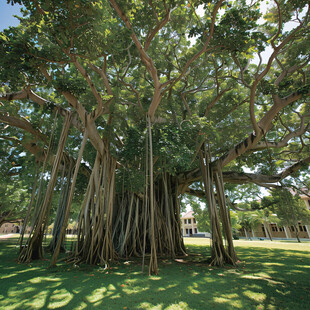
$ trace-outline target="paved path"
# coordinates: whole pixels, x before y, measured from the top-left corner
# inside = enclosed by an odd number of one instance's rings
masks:
[[[21,235],[12,233],[10,234],[0,234],[0,240],[7,240],[11,238],[19,238],[19,236]]]

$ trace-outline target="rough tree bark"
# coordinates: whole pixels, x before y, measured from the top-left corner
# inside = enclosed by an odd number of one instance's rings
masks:
[[[200,150],[200,158],[201,170],[205,191],[205,195],[207,200],[207,204],[211,226],[211,235],[212,240],[211,251],[211,260],[210,265],[222,266],[227,263],[233,265],[235,265],[237,258],[233,247],[232,238],[229,241],[228,252],[224,247],[218,210],[216,204],[215,196],[214,191],[214,173],[212,168],[210,165],[210,158],[209,154],[204,150]],[[229,235],[231,232],[230,221],[228,218],[225,210],[227,210],[223,199],[220,199],[221,210],[222,216],[222,220],[224,217],[223,228],[226,237],[230,238]],[[222,187],[222,185],[218,183],[218,187]]]
[[[18,259],[21,262],[28,262],[32,259],[39,259],[43,258],[43,249],[42,244],[44,232],[48,224],[48,220],[55,186],[57,179],[58,172],[59,168],[62,158],[63,152],[68,134],[70,128],[71,118],[71,114],[68,114],[64,122],[58,145],[57,151],[53,165],[52,170],[47,188],[42,205],[39,209],[39,213],[37,218],[35,220],[34,226],[25,246],[21,246],[20,253]]]

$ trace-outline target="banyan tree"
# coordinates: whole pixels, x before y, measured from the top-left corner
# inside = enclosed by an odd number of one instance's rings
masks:
[[[184,194],[202,196],[206,198],[212,232],[211,265],[236,264],[237,256],[233,244],[229,208],[226,201],[225,183],[253,183],[268,187],[307,167],[310,161],[309,142],[309,6],[307,1],[273,0],[267,13],[260,1],[171,1],[167,0],[151,1],[81,1],[12,0],[7,2],[23,4],[19,27],[6,29],[1,33],[0,66],[1,93],[0,97],[1,147],[7,157],[14,151],[16,163],[22,163],[25,155],[32,156],[36,172],[28,166],[12,167],[17,175],[25,170],[33,177],[32,193],[24,225],[32,227],[29,238],[21,237],[19,261],[26,262],[43,256],[42,240],[49,224],[54,221],[53,238],[49,247],[53,254],[51,265],[56,264],[62,246],[74,199],[78,200],[77,239],[67,258],[74,263],[108,264],[120,257],[140,256],[148,259],[150,273],[158,273],[157,257],[182,255],[186,253],[180,228],[180,202]],[[243,167],[251,168],[252,173],[244,172]]]

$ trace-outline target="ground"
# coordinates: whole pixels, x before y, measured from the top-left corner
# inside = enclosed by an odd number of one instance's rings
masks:
[[[235,241],[236,248],[241,262],[237,268],[226,267],[222,268],[209,267],[205,260],[209,254],[209,239],[201,238],[185,238],[190,255],[176,259],[159,259],[159,275],[149,277],[146,272],[141,274],[141,260],[123,260],[110,266],[108,270],[100,266],[75,266],[62,263],[55,268],[48,268],[49,260],[38,261],[28,264],[18,264],[16,260],[17,254],[16,239],[8,239],[0,241],[0,309],[147,309],[287,309],[310,309],[310,242],[305,242],[300,244],[291,242],[250,241],[242,240]]]

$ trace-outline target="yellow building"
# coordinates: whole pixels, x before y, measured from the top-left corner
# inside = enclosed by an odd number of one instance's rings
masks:
[[[3,224],[2,224],[0,228],[0,234],[20,233],[21,229],[21,222],[17,222],[13,223],[8,222]]]
[[[193,236],[206,237],[210,237],[210,234],[205,232],[199,232],[198,229],[196,220],[193,214],[195,212],[191,211],[186,212],[181,218],[181,222],[182,232],[183,237]]]
[[[246,233],[243,228],[239,232],[240,237],[263,238],[269,238],[269,232],[272,238],[289,239],[296,238],[295,229],[293,226],[279,226],[275,223],[271,223],[266,227],[262,224],[256,225],[258,226]],[[182,234],[184,237],[193,236],[201,236],[210,237],[210,233],[200,232],[198,231],[197,224],[193,211],[189,211],[182,216],[181,219]],[[297,226],[298,234],[300,239],[306,239],[310,238],[310,225],[304,225],[303,223],[299,222]],[[310,210],[310,198],[306,195],[302,195],[301,198],[305,203],[308,209]]]
[[[269,223],[267,229],[273,238],[280,238],[287,239],[296,238],[296,232],[294,226],[279,226],[275,223]],[[250,237],[255,238],[269,238],[268,233],[265,228],[264,224],[260,224],[253,229],[247,232],[242,229],[238,232],[241,237],[247,237],[246,234]],[[299,239],[306,239],[310,238],[310,225],[306,225],[299,221],[297,227]],[[300,195],[301,199],[305,202],[306,207],[310,210],[310,198],[306,195]]]

